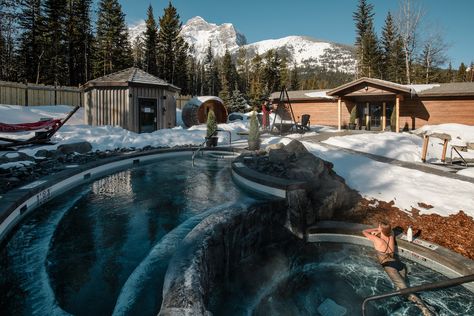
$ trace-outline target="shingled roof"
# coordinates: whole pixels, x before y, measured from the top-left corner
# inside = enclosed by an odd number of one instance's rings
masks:
[[[422,97],[449,96],[474,96],[474,82],[459,82],[457,83],[447,83],[439,84],[434,86],[430,89],[426,89],[420,92],[417,92],[418,96]]]
[[[138,68],[134,67],[131,67],[126,69],[113,73],[88,81],[85,85],[86,89],[87,88],[95,86],[127,86],[131,83],[133,84],[154,85],[159,86],[168,87],[175,90],[181,90],[180,88],[167,82],[164,80],[148,73]]]
[[[330,90],[310,90],[288,91],[288,93],[290,100],[327,100],[333,98],[337,95],[342,93],[343,94],[345,90],[360,84],[363,83],[368,83],[394,90],[403,93],[422,98],[425,97],[447,97],[451,96],[455,97],[474,96],[474,82],[443,83],[435,84],[421,84],[403,85],[379,79],[369,78],[361,78],[342,85]],[[271,96],[271,100],[276,100],[280,97],[280,92],[274,92]]]
[[[320,100],[337,99],[330,96],[326,96],[326,92],[330,90],[324,89],[326,90],[300,90],[288,91],[288,95],[291,101],[292,100]],[[273,100],[278,100],[280,97],[280,93],[282,92],[276,92],[272,93],[270,98]]]

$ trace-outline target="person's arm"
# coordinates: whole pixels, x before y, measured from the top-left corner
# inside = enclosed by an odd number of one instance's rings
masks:
[[[366,229],[362,231],[363,235],[367,238],[371,240],[373,240],[377,239],[377,238],[374,233],[378,233],[379,232],[379,228],[369,228],[371,229]]]

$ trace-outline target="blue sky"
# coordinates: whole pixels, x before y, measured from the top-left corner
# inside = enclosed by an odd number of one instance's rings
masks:
[[[218,0],[173,0],[173,4],[177,9],[183,23],[195,16],[199,15],[209,22],[219,24],[228,22],[233,24],[242,33],[246,36],[249,43],[272,38],[279,38],[291,35],[305,35],[320,39],[346,44],[353,44],[355,35],[354,23],[351,15],[356,8],[358,0],[295,0],[291,1],[275,0],[238,0],[234,1]],[[429,22],[427,28],[438,28],[442,31],[445,42],[449,45],[448,56],[452,62],[453,68],[457,68],[462,61],[468,64],[474,60],[474,40],[472,23],[474,8],[474,0],[418,0],[426,11],[424,21]],[[151,3],[154,9],[155,17],[163,15],[163,10],[168,4],[168,0],[120,0],[128,23],[132,24],[145,18],[147,6]],[[389,9],[392,13],[397,12],[398,0],[368,0],[374,5],[376,30],[379,35]]]

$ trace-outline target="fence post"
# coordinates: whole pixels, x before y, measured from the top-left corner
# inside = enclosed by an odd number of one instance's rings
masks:
[[[54,105],[57,105],[57,83],[55,80],[54,85]]]
[[[25,106],[28,106],[29,105],[28,98],[28,82],[26,82],[25,85]]]

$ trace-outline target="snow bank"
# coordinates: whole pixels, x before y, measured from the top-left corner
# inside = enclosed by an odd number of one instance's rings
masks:
[[[449,124],[431,125],[426,125],[412,132],[415,134],[420,135],[426,134],[429,135],[436,133],[442,133],[449,134],[453,140],[457,139],[467,143],[474,143],[474,126],[460,124],[450,123]]]
[[[53,118],[60,119],[66,117],[67,115],[74,107],[66,105],[36,106],[30,106],[0,105],[0,122],[10,124],[25,123],[36,122],[43,118]],[[84,109],[81,107],[67,123],[69,125],[73,125],[84,124]]]
[[[409,211],[414,207],[421,210],[422,215],[435,213],[444,216],[454,214],[461,210],[474,217],[474,184],[469,182],[439,176],[375,161],[363,156],[328,149],[320,145],[304,142],[307,149],[317,156],[334,163],[334,170],[345,179],[347,184],[359,192],[365,197],[389,202],[393,201],[396,207]],[[421,202],[434,206],[427,211],[417,205]]]
[[[372,154],[399,160],[413,162],[421,162],[421,150],[423,142],[423,139],[418,136],[406,133],[397,133],[387,132],[377,134],[371,133],[332,137],[323,142],[332,145]]]

